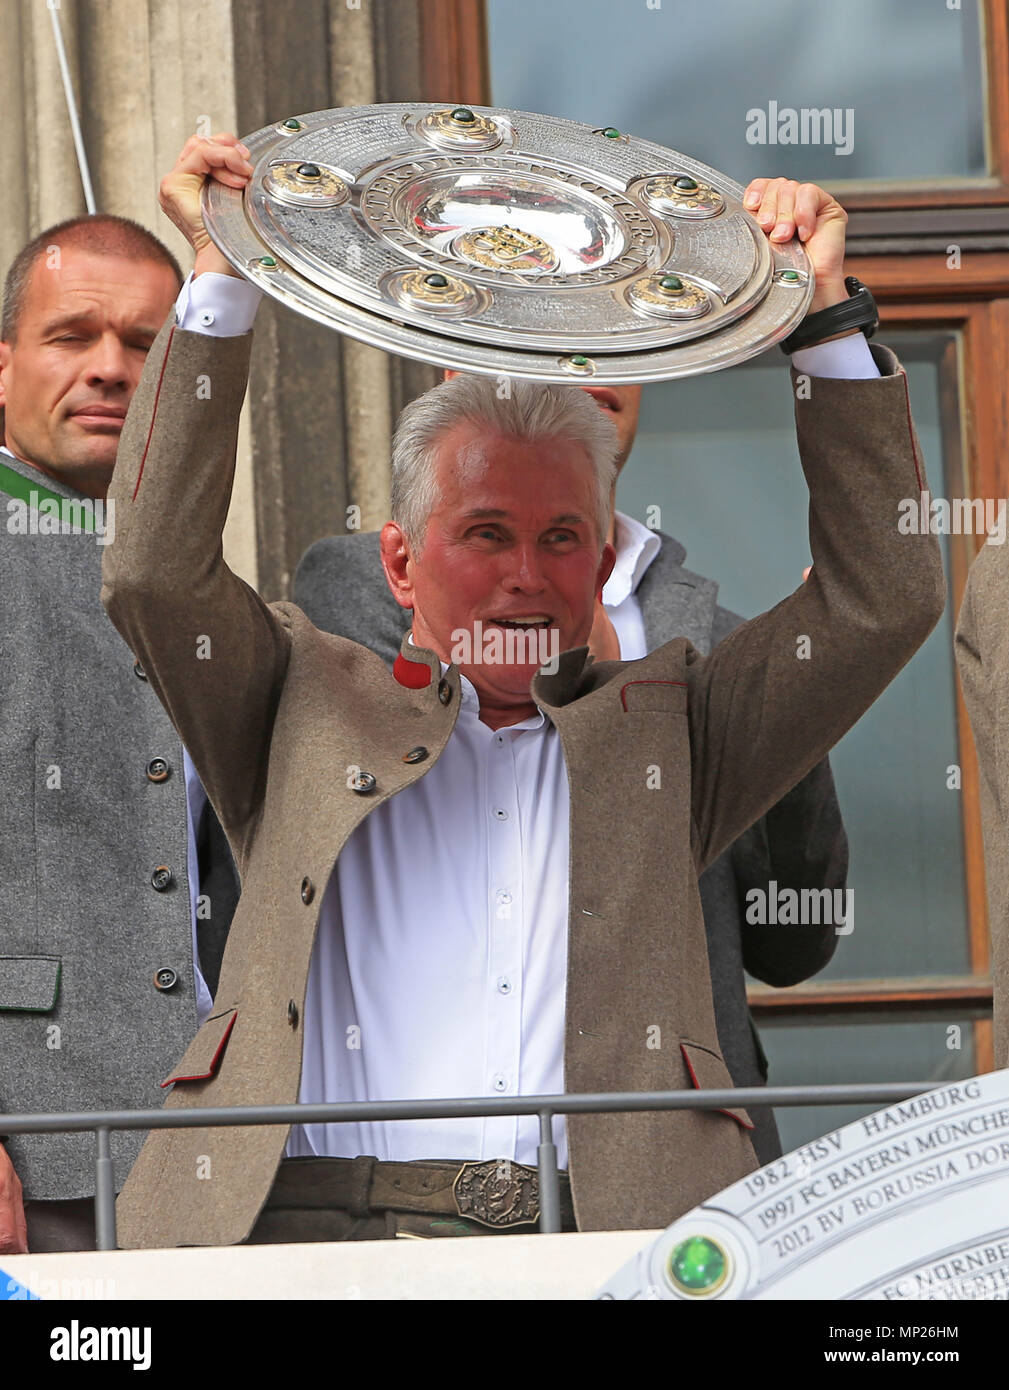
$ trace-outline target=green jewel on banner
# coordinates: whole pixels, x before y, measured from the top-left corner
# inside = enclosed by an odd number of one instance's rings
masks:
[[[702,1236],[693,1236],[677,1245],[671,1253],[669,1260],[669,1271],[674,1285],[682,1291],[693,1295],[710,1294],[723,1284],[727,1276],[728,1263],[725,1251],[712,1239]]]

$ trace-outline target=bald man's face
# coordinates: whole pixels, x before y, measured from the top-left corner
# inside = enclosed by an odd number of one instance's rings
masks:
[[[0,343],[0,404],[4,409],[5,445],[16,457],[93,498],[103,496],[110,480],[125,416],[148,352],[178,293],[173,270],[160,262],[92,252],[81,246],[61,247],[58,265],[50,265],[45,252],[36,262],[26,291],[14,343]]]

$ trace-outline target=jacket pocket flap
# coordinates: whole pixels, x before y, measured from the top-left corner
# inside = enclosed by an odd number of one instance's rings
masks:
[[[59,992],[61,968],[61,957],[0,957],[0,1010],[16,1011],[49,1012],[54,1008]]]
[[[657,680],[631,680],[621,685],[620,691],[622,708],[626,712],[681,714],[687,711],[687,688],[685,682]]]
[[[216,1073],[225,1050],[237,1016],[237,1009],[232,1009],[207,1019],[173,1072],[160,1085],[164,1087],[176,1082],[197,1081],[208,1079]]]
[[[715,1052],[698,1044],[681,1040],[680,1047],[692,1084],[697,1089],[732,1089],[733,1082],[724,1060]],[[755,1126],[743,1108],[719,1108],[719,1112],[731,1117],[746,1129],[751,1130]]]

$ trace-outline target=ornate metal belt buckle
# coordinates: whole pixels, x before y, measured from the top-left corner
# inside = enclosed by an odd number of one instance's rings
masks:
[[[210,236],[239,271],[269,295],[308,317],[375,346],[444,367],[544,381],[610,384],[651,381],[716,370],[747,359],[785,338],[804,316],[814,289],[811,265],[799,241],[772,245],[742,203],[743,187],[686,154],[615,131],[528,112],[419,103],[398,103],[323,111],[289,118],[245,137],[255,174],[244,192],[209,181],[204,190],[204,217]]]
[[[453,1191],[459,1215],[496,1229],[525,1224],[535,1224],[539,1217],[538,1176],[537,1170],[506,1160],[490,1160],[463,1164],[453,1184]]]

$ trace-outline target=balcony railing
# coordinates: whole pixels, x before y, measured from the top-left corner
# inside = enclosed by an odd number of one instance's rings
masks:
[[[92,1131],[95,1135],[95,1221],[97,1250],[116,1250],[115,1191],[109,1132],[116,1130],[409,1120],[512,1115],[538,1115],[541,1139],[537,1148],[541,1234],[561,1231],[558,1167],[551,1126],[555,1115],[679,1109],[756,1108],[762,1106],[872,1104],[879,1108],[936,1088],[936,1081],[859,1084],[732,1088],[725,1089],[544,1095],[509,1098],[486,1097],[376,1102],[343,1102],[322,1104],[13,1115],[0,1115],[0,1135]]]

